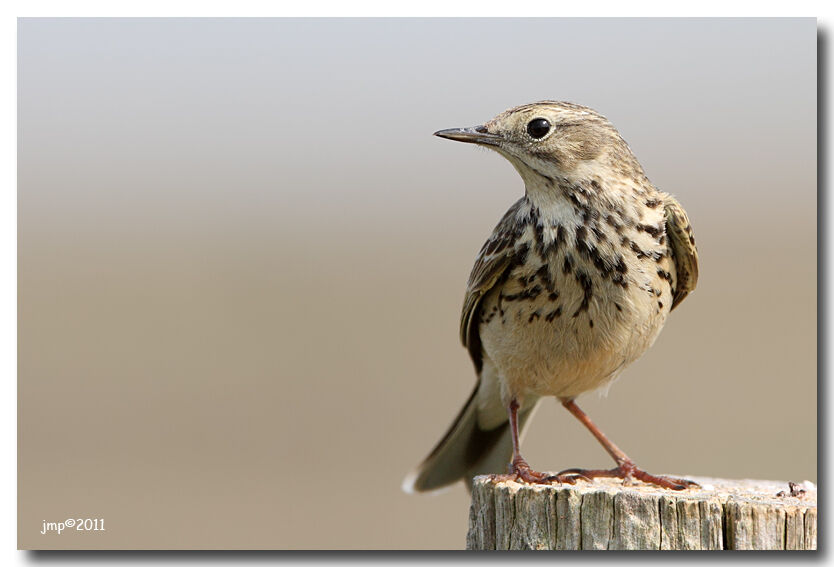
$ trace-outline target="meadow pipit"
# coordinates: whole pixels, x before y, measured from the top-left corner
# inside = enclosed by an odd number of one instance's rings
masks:
[[[698,258],[692,231],[685,211],[673,197],[654,188],[624,139],[606,118],[586,107],[570,103],[547,101],[511,108],[480,127],[436,131],[438,137],[477,144],[497,151],[515,167],[525,183],[526,194],[508,210],[480,251],[468,281],[459,333],[473,361],[479,379],[471,396],[442,440],[404,484],[406,490],[428,491],[476,475],[510,470],[510,475],[496,475],[530,483],[571,482],[603,476],[636,479],[666,488],[681,489],[695,485],[691,481],[651,475],[641,470],[591,422],[574,401],[578,395],[607,385],[653,344],[670,312],[694,289],[698,275]],[[592,432],[617,463],[612,470],[569,469],[552,476],[531,469],[520,454],[519,433],[543,396],[554,396]]]

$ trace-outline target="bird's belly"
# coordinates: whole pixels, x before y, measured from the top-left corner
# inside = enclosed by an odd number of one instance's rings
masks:
[[[480,326],[482,347],[504,378],[505,397],[517,397],[529,393],[570,398],[608,384],[629,364],[641,356],[653,343],[662,328],[671,305],[671,287],[657,277],[633,278],[626,284],[599,277],[577,265],[575,273],[555,275],[549,282],[550,287],[530,281],[529,271],[512,274],[503,285],[493,290],[482,301]]]

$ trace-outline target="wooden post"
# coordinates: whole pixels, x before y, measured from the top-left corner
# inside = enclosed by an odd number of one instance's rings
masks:
[[[666,550],[749,549],[816,550],[817,534],[816,486],[809,482],[798,484],[774,481],[738,480],[689,477],[702,487],[681,491],[664,490],[637,482],[627,487],[619,479],[596,479],[591,483],[579,481],[574,485],[527,485],[510,481],[494,482],[484,475],[474,479],[466,548],[473,550],[495,549],[504,550],[539,549],[579,550],[592,549],[635,550],[661,549]]]

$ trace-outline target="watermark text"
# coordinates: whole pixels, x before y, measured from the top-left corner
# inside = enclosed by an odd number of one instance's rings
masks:
[[[44,519],[42,528],[40,534],[55,533],[59,535],[67,531],[105,531],[104,518],[68,518],[63,521],[57,522],[48,522]]]

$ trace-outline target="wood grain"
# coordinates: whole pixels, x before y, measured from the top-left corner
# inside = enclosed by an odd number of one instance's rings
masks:
[[[701,487],[679,492],[661,489],[636,482],[629,487],[614,479],[597,479],[592,483],[580,482],[575,485],[528,485],[510,481],[494,482],[487,476],[474,479],[466,548],[474,550],[523,550],[527,549],[562,550],[606,549],[615,550],[713,550],[717,549],[760,550],[815,550],[817,545],[817,515],[816,486],[808,482],[797,485],[792,494],[787,482],[754,480],[733,480],[684,476],[699,483]]]

